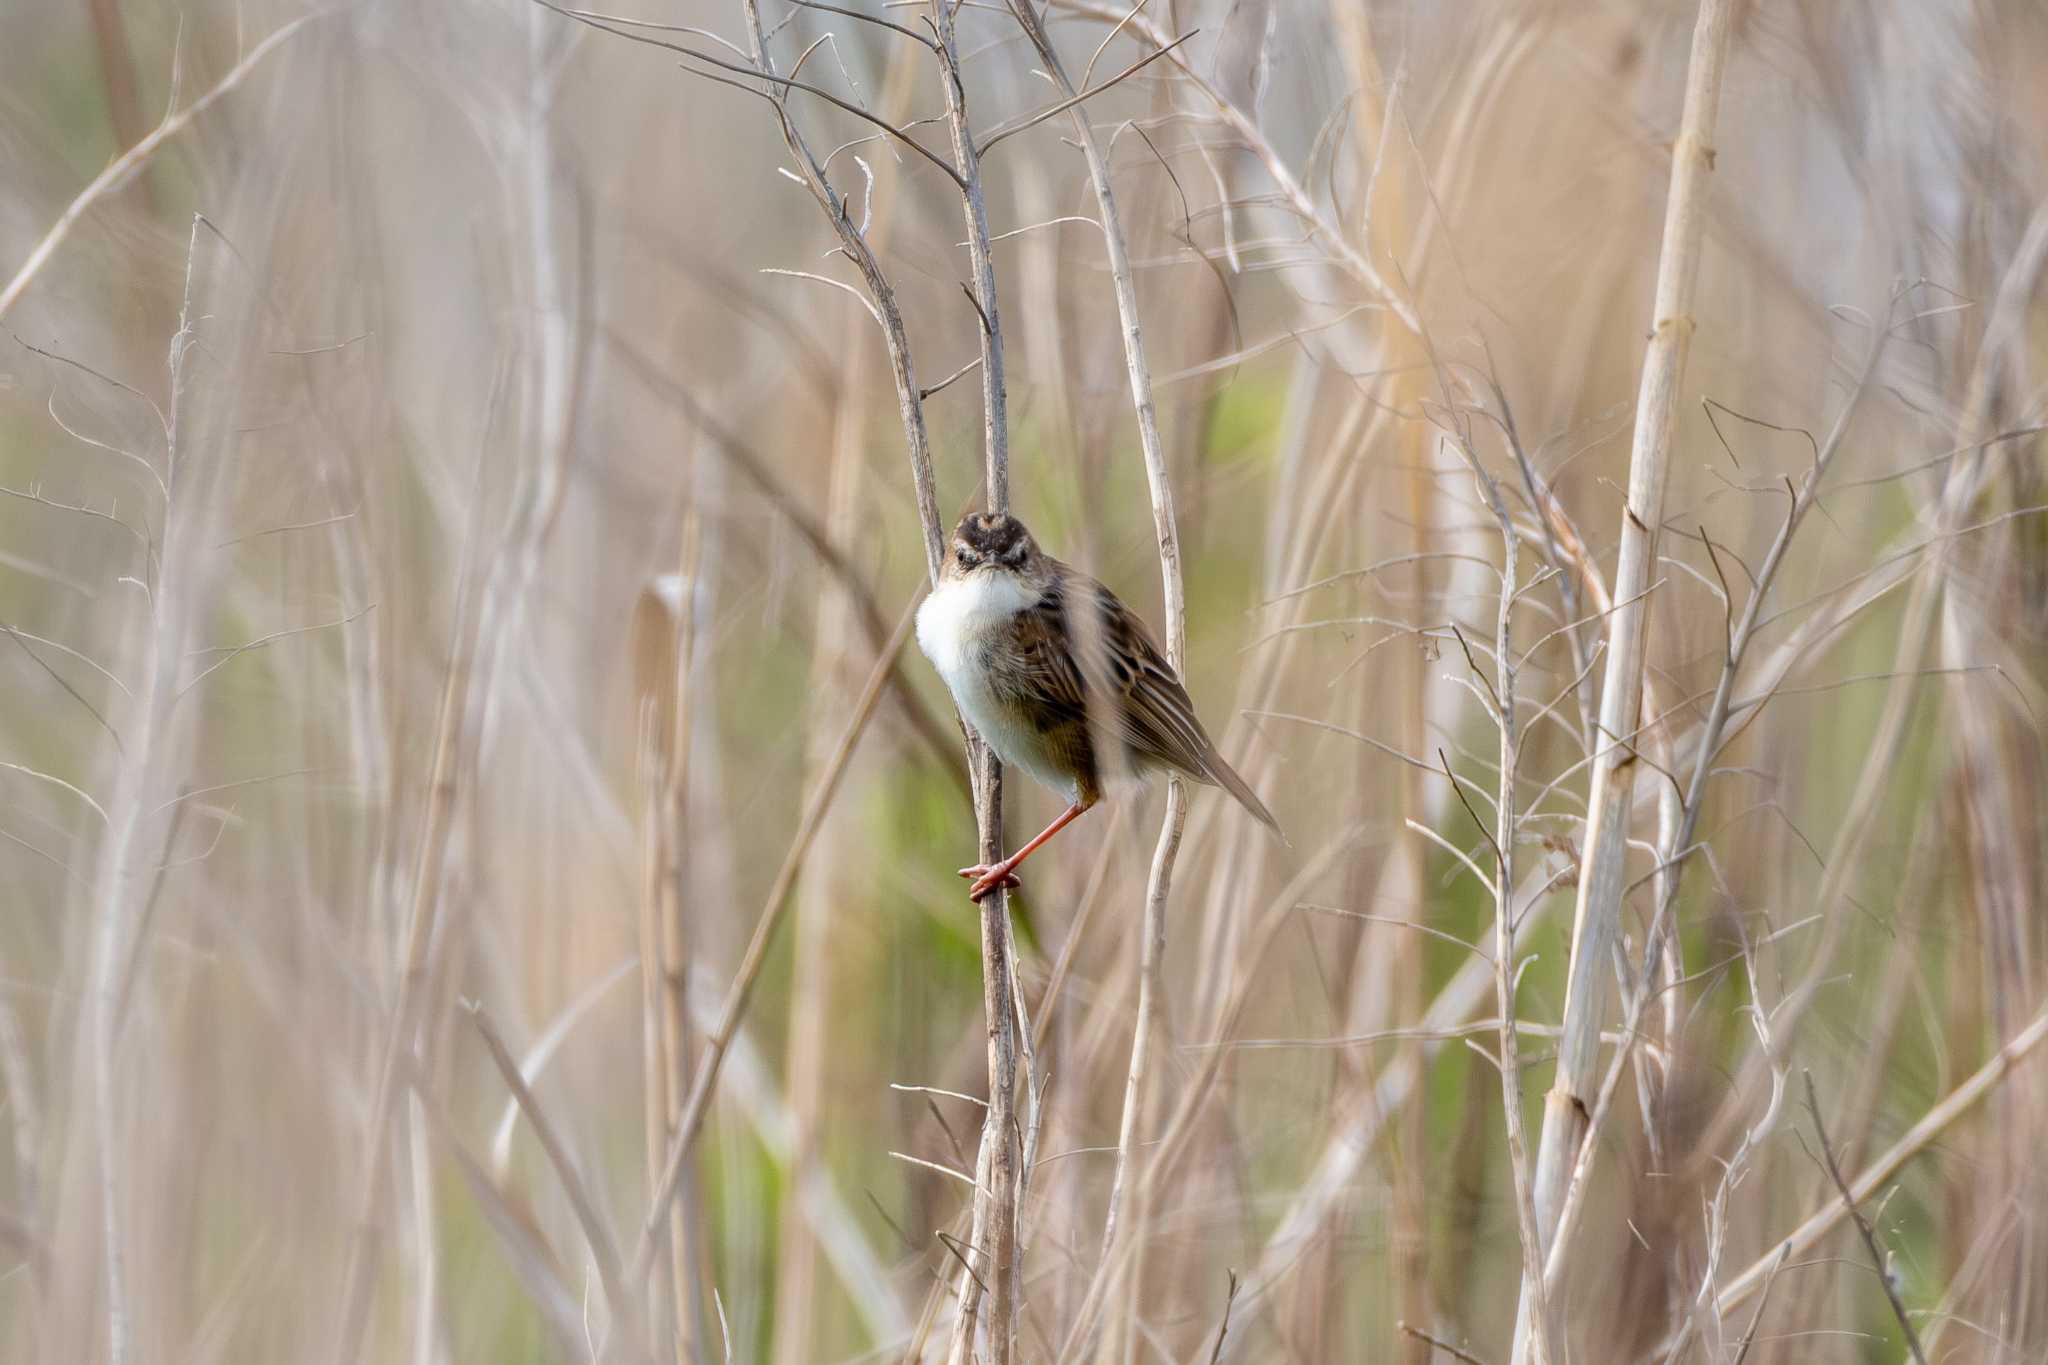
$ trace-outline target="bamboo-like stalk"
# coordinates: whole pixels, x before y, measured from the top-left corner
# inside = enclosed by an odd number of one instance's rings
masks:
[[[1585,1136],[1568,1170],[1545,1252],[1545,1279],[1554,1287],[1561,1273],[1598,1149],[1597,1137],[1615,1096],[1655,990],[1654,972],[1673,936],[1677,896],[1716,761],[1721,751],[1735,703],[1734,691],[1772,589],[1800,525],[1819,500],[1821,485],[1842,447],[1852,419],[1876,375],[1890,337],[1892,321],[1889,311],[1855,386],[1835,418],[1755,575],[1750,595],[1739,620],[1728,629],[1722,670],[1693,746],[1693,768],[1672,827],[1660,841],[1654,912],[1643,960],[1620,1034],[1621,1040],[1588,1113]]]
[[[1678,398],[1695,323],[1692,310],[1704,234],[1708,176],[1732,15],[1731,0],[1701,0],[1693,36],[1680,131],[1674,147],[1651,333],[1643,367],[1617,567],[1614,575],[1599,719],[1599,739],[1605,746],[1594,763],[1557,1069],[1546,1107],[1534,1178],[1538,1229],[1546,1252],[1572,1167],[1585,1140],[1598,1084],[1598,1053],[1612,949],[1619,936],[1630,797],[1638,770],[1635,745],[1641,708],[1649,607],[1645,597],[1656,563],[1656,545],[1675,433]],[[1542,1288],[1525,1278],[1512,1358],[1519,1365],[1530,1359],[1532,1301]]]

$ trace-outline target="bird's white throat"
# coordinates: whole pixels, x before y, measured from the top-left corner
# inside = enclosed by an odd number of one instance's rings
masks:
[[[996,692],[987,656],[990,644],[1000,651],[1012,648],[1001,636],[1016,615],[1034,605],[1038,594],[1017,574],[996,570],[984,570],[944,582],[921,605],[916,622],[919,645],[936,667],[965,718],[1006,764],[1019,766],[1036,780],[1071,801],[1077,798],[1073,781],[1047,754],[1043,737],[1014,702]]]
[[[1036,599],[1017,574],[987,570],[940,583],[919,608],[916,624],[918,643],[960,703],[967,704],[962,691],[979,691],[974,675],[980,673],[979,653],[988,636]]]

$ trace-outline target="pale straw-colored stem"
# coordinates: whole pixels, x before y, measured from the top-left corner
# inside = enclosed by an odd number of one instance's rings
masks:
[[[1007,891],[999,887],[980,901],[982,964],[989,1090],[982,1134],[987,1179],[977,1181],[969,1273],[965,1276],[948,1358],[960,1365],[971,1359],[979,1295],[986,1290],[987,1355],[994,1365],[1009,1365],[1015,1328],[1016,1192],[1019,1184],[1018,1153],[1014,1130],[1017,1047],[1013,1000],[1014,947],[1010,929]],[[955,28],[958,6],[951,0],[930,0],[929,15],[936,45],[973,276],[971,292],[980,344],[984,426],[984,480],[988,509],[998,513],[1009,511],[1010,494],[1003,336],[979,161],[969,115]],[[980,862],[989,866],[1002,859],[1002,764],[970,730],[968,753],[974,774]]]
[[[1889,337],[1891,320],[1888,315],[1855,387],[1835,419],[1762,562],[1739,620],[1728,631],[1722,670],[1694,746],[1694,765],[1675,820],[1660,844],[1654,915],[1639,978],[1628,1006],[1618,1046],[1590,1111],[1586,1135],[1570,1168],[1546,1251],[1545,1278],[1554,1291],[1561,1275],[1599,1145],[1597,1139],[1654,996],[1676,997],[1676,991],[1655,992],[1653,967],[1674,937],[1677,896],[1715,762],[1721,751],[1735,703],[1735,687],[1774,584],[1799,526],[1818,500],[1822,481],[1841,448],[1852,418],[1875,377]]]
[[[1731,0],[1701,0],[1693,38],[1680,131],[1674,149],[1650,340],[1642,374],[1612,601],[1597,739],[1604,745],[1594,765],[1559,1053],[1554,1085],[1547,1099],[1535,1174],[1536,1211],[1545,1246],[1556,1223],[1567,1180],[1587,1134],[1599,1079],[1598,1053],[1613,947],[1619,935],[1631,793],[1639,770],[1635,742],[1641,705],[1649,608],[1645,595],[1656,567],[1656,546],[1675,434],[1677,404],[1695,322],[1692,310],[1704,233],[1708,178],[1732,13]],[[1541,1289],[1525,1278],[1513,1358],[1517,1365],[1529,1360],[1532,1296]]]

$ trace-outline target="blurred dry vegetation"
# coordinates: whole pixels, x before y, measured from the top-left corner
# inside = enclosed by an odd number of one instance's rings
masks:
[[[926,572],[887,352],[864,304],[793,270],[858,286],[765,101],[526,1],[363,2],[310,17],[86,212],[5,302],[0,352],[0,1358],[29,1361],[945,1360],[957,1308],[987,1064],[978,921],[953,874],[975,841],[957,724],[914,648],[856,705]],[[1017,1360],[1508,1362],[1524,1261],[1500,1062],[1511,1032],[1532,1142],[1560,1034],[1615,542],[1695,6],[1184,0],[1053,0],[1044,17],[1070,71],[1098,85],[1180,34],[1196,37],[1085,102],[1122,202],[1182,542],[1192,694],[1292,838],[1283,850],[1216,792],[1197,791],[1170,898],[1159,1024],[1114,1255],[1102,1237],[1131,1053],[1144,893],[1160,797],[1091,815],[1034,860],[1015,906],[1018,990],[1037,1043],[1020,1108],[1035,1127],[1018,1227]],[[1601,970],[1606,1066],[1645,1001],[1551,1290],[1559,1353],[1575,1361],[2048,1360],[2048,1065],[2041,1061],[2048,617],[2048,13],[2034,0],[1786,0],[1736,6],[1658,562],[1620,947]],[[1013,503],[1043,541],[1160,620],[1160,565],[1095,195],[1064,115],[1002,140],[982,167],[1007,346]],[[94,175],[302,12],[284,4],[81,2],[0,15],[0,275],[11,278]],[[834,153],[829,169],[894,286],[926,389],[978,355],[958,192],[928,160],[881,136]],[[760,0],[777,61],[819,87],[947,147],[927,6],[844,2],[912,30]],[[794,879],[667,1217],[647,1218],[672,1123],[780,868]],[[986,132],[1057,100],[1012,12],[971,0],[956,15],[969,116]],[[979,501],[981,389],[973,371],[927,399],[942,518]],[[1498,771],[1501,532],[1474,461],[1504,495],[1521,587],[1511,614],[1521,748],[1510,783]],[[654,37],[743,62],[739,0],[636,6]],[[1675,825],[1734,632],[1755,592],[1760,606],[1685,848]],[[1518,1027],[1502,1031],[1492,955],[1502,852],[1512,852]],[[786,107],[820,157],[876,129],[802,91]],[[1765,562],[1838,420],[1830,461],[1772,574]],[[1047,793],[1010,783],[1012,840],[1056,810]],[[806,847],[801,826],[849,734],[852,754]],[[1676,895],[1673,951],[1642,961],[1666,889]],[[1829,1160],[1854,1184],[1870,1240],[1845,1216]]]

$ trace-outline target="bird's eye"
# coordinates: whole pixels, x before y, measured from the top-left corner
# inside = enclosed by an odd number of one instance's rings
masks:
[[[964,548],[959,548],[956,552],[956,560],[961,568],[971,568],[975,561],[971,552]]]

